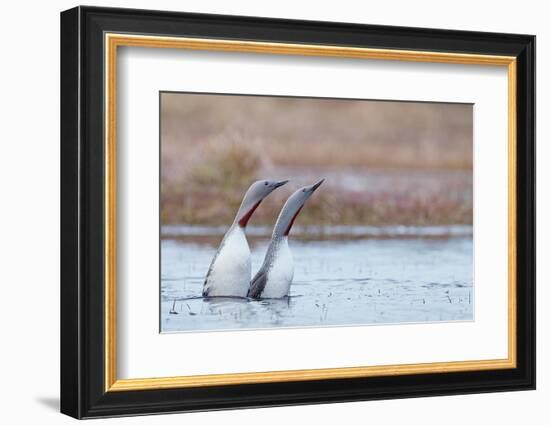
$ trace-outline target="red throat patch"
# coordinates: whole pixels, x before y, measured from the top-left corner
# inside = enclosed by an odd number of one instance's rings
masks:
[[[289,232],[290,232],[291,228],[293,225],[295,220],[303,207],[303,204],[297,211],[290,222],[289,225],[286,230],[284,234],[286,236],[288,236]]]
[[[247,224],[250,218],[259,205],[260,205],[261,201],[259,201],[241,218],[238,222],[239,226],[242,228],[246,227]]]

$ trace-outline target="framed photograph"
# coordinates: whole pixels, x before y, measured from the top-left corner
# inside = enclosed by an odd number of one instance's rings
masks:
[[[61,255],[61,412],[80,418],[535,389],[535,36],[119,9],[79,7],[61,13]]]

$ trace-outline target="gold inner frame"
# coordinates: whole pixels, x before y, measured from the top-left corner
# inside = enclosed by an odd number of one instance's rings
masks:
[[[516,58],[512,56],[503,56],[383,49],[379,49],[317,45],[152,36],[105,33],[105,141],[105,300],[105,391],[122,391],[278,382],[415,374],[420,373],[439,373],[516,368],[516,243],[517,239],[516,228]],[[508,77],[508,357],[504,359],[351,367],[221,374],[125,379],[118,379],[116,369],[117,359],[116,288],[117,266],[116,245],[116,182],[117,64],[117,50],[119,46],[241,52],[271,54],[335,57],[365,59],[503,66],[507,67]]]

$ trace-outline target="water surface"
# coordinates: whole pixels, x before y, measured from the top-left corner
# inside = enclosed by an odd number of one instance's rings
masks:
[[[295,237],[290,242],[295,264],[295,274],[289,297],[281,300],[255,300],[232,298],[203,299],[201,295],[204,278],[223,232],[222,228],[184,227],[162,228],[161,253],[161,332],[167,332],[356,325],[473,320],[473,308],[474,304],[471,226],[455,226],[421,228],[401,227],[375,228],[365,227],[324,229],[320,234],[298,228]],[[261,265],[269,240],[262,228],[252,228],[249,240],[252,251],[252,269],[254,274]]]

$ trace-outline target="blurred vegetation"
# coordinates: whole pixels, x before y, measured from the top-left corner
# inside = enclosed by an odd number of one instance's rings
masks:
[[[223,143],[210,142],[201,149],[188,164],[188,169],[180,174],[174,183],[162,181],[161,208],[161,217],[163,222],[218,224],[223,220],[230,223],[240,204],[244,193],[251,183],[257,180],[262,161],[261,157],[236,140]]]
[[[401,224],[413,225],[468,224],[472,222],[473,197],[472,188],[472,105],[392,102],[324,100],[266,97],[205,95],[163,93],[161,97],[161,220],[163,224],[175,223],[225,225],[231,222],[247,188],[254,180],[262,178],[292,178],[291,182],[268,197],[254,215],[251,224],[272,224],[286,198],[301,185],[310,184],[322,176],[328,179],[311,199],[298,220],[300,224],[363,224],[368,225]]]

